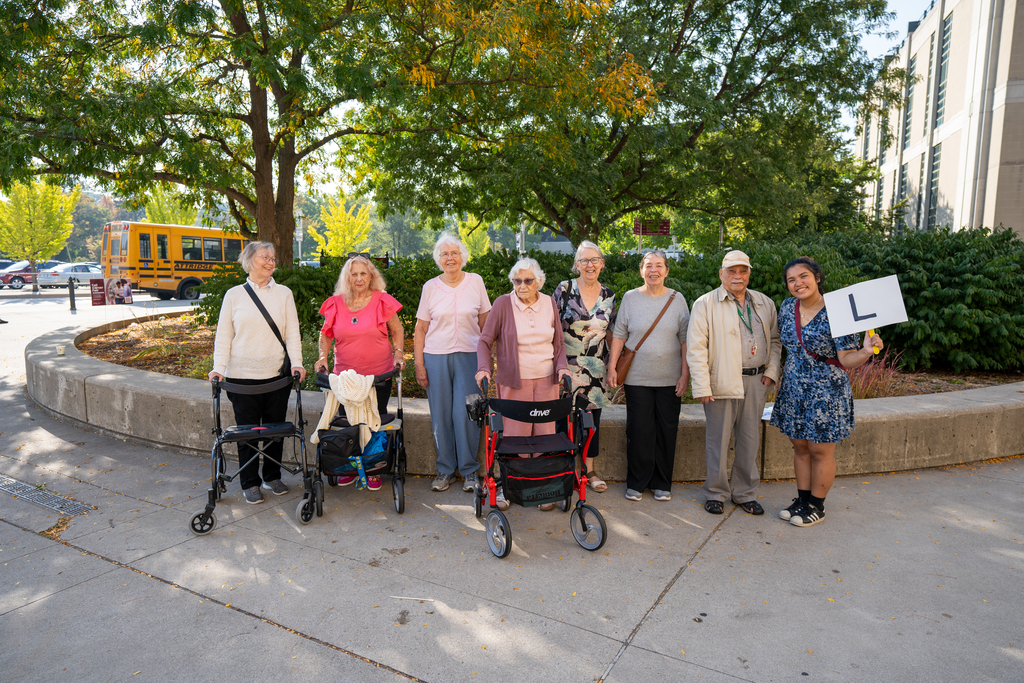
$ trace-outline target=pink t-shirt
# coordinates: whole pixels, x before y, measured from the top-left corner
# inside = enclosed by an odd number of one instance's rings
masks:
[[[510,297],[517,333],[520,379],[538,379],[553,375],[555,371],[552,349],[554,335],[555,315],[554,301],[550,296],[541,294],[533,304],[527,306],[514,294]]]
[[[341,295],[332,296],[324,302],[319,311],[326,318],[321,331],[326,337],[335,339],[335,374],[352,368],[361,375],[380,375],[392,370],[394,358],[386,323],[403,307],[394,298],[385,292],[374,291],[368,304],[357,311],[350,311]]]
[[[433,278],[424,284],[416,318],[430,323],[425,337],[424,353],[435,354],[448,354],[458,352],[468,352],[475,353],[480,334],[479,316],[490,311],[491,307],[482,277],[475,273],[464,273],[465,277],[457,286],[452,287],[442,282],[439,277]]]

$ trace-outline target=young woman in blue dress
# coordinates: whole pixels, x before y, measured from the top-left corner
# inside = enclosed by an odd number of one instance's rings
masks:
[[[781,518],[797,526],[810,526],[824,520],[824,499],[834,482],[836,468],[834,453],[837,442],[848,437],[854,428],[852,389],[846,371],[865,364],[884,343],[878,335],[866,335],[862,346],[856,334],[833,339],[823,298],[825,277],[819,265],[808,257],[799,257],[787,263],[784,269],[784,280],[792,297],[785,300],[780,308],[778,320],[780,333],[787,355],[779,390],[770,421],[791,439],[794,450],[794,465],[798,494],[789,507],[779,512]]]

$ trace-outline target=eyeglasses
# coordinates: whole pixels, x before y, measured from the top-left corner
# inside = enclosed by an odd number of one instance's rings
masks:
[[[587,265],[599,265],[604,260],[603,257],[593,257],[588,259],[578,259],[576,262],[577,264],[586,266]]]
[[[440,258],[444,259],[461,257],[461,252],[456,251],[454,252],[443,252],[440,254]]]
[[[276,263],[276,258],[273,256],[263,255],[259,255],[255,259],[268,263]]]
[[[520,279],[515,277],[512,281],[516,287],[523,285],[530,286],[534,284],[536,278],[526,278]]]

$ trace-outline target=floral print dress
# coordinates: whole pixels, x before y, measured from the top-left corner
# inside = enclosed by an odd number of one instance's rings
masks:
[[[615,294],[608,288],[602,285],[597,301],[590,310],[586,310],[575,279],[560,282],[553,295],[558,304],[560,321],[563,329],[567,360],[571,374],[574,388],[586,387],[588,399],[594,408],[602,408],[611,404],[606,392],[605,380],[609,353],[608,341],[615,319]]]
[[[818,443],[836,443],[848,437],[854,428],[854,410],[852,392],[848,376],[844,369],[811,357],[802,348],[796,334],[795,319],[795,298],[787,298],[779,309],[778,321],[781,339],[788,352],[778,393],[769,422],[791,438],[808,440]],[[860,349],[859,336],[854,334],[832,339],[827,309],[822,308],[808,324],[802,327],[803,344],[807,350],[825,358],[838,359],[838,351]]]

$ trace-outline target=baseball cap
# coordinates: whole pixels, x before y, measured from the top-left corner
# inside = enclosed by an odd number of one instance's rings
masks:
[[[736,265],[744,265],[752,269],[748,255],[742,251],[736,250],[729,251],[724,257],[722,264],[722,270]]]

